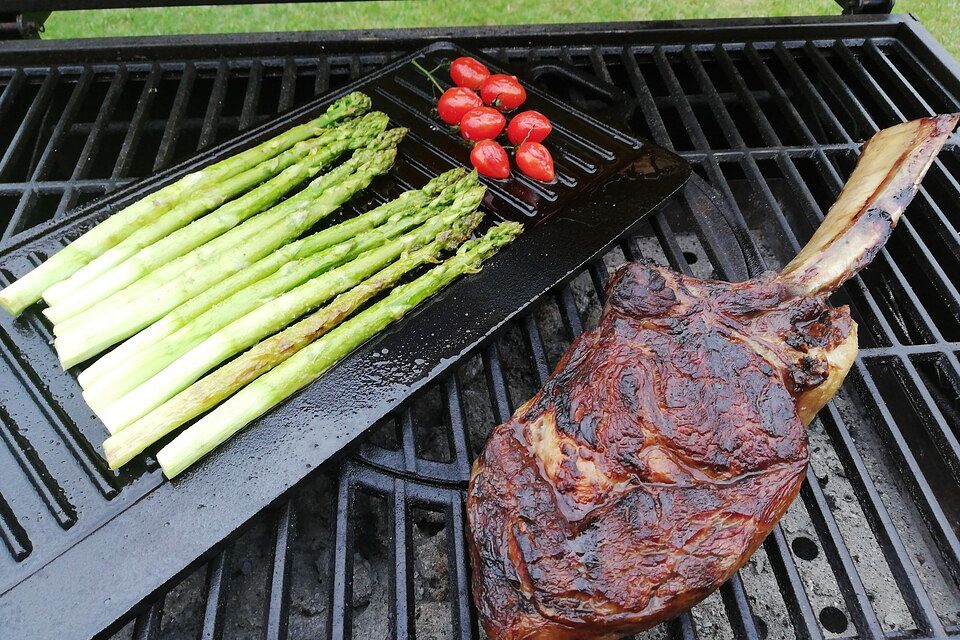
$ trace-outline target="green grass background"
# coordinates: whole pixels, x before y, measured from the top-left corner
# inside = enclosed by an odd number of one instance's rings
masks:
[[[46,23],[45,38],[67,38],[101,36],[195,33],[411,27],[675,19],[714,17],[811,15],[837,15],[840,7],[832,0],[579,0],[559,2],[538,2],[531,0],[400,0],[384,2],[348,2],[305,4],[245,5],[230,7],[205,7],[63,12],[54,13]],[[915,14],[954,55],[960,57],[960,0],[898,0],[895,11]]]

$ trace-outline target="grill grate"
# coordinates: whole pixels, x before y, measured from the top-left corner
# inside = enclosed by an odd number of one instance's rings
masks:
[[[724,249],[729,231],[702,217],[702,194],[691,186],[617,248],[456,370],[382,423],[347,456],[320,471],[289,500],[258,518],[240,538],[151,605],[120,636],[136,638],[479,637],[470,602],[463,493],[471,461],[492,426],[504,419],[542,383],[573,335],[596,322],[609,269],[626,259],[648,256],[695,275],[745,278],[744,263]],[[813,461],[800,499],[742,572],[692,612],[643,636],[647,638],[931,638],[960,638],[960,295],[950,275],[959,273],[960,139],[953,137],[931,170],[924,187],[875,265],[836,294],[836,304],[849,304],[861,328],[861,353],[842,393],[811,427]],[[486,52],[508,64],[565,63],[617,87],[636,99],[632,130],[680,152],[715,190],[753,246],[745,261],[754,270],[785,264],[813,230],[854,165],[859,142],[884,126],[931,113],[960,110],[960,80],[935,61],[910,22],[898,32],[827,40],[811,25],[803,37],[784,25],[746,42],[718,31],[722,44],[698,42],[681,28],[662,44],[647,45],[644,31],[615,33],[627,45],[591,45],[613,36],[568,32],[565,45],[530,48],[522,44]],[[2,238],[6,239],[134,179],[165,167],[380,66],[398,53],[317,55],[308,39],[288,56],[49,65],[0,66],[0,203]],[[30,496],[64,529],[78,520],[68,497],[75,491],[99,491],[111,499],[121,490],[97,467],[72,486],[60,487],[44,472],[43,457],[60,454],[7,427],[0,410],[1,455],[18,456],[25,477],[0,480],[0,536],[9,551],[0,564],[25,561],[32,543],[11,514],[36,511]],[[604,113],[602,96],[544,75],[539,81],[583,109]]]

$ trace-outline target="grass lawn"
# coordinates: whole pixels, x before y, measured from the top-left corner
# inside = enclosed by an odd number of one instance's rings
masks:
[[[489,0],[485,3],[457,0],[399,0],[384,2],[338,2],[314,4],[246,5],[230,7],[208,7],[60,12],[53,14],[46,24],[45,38],[65,38],[99,36],[187,33],[341,29],[466,25],[642,20],[748,16],[837,15],[840,7],[832,0],[749,0],[663,0],[657,1],[591,0],[587,2],[535,2],[531,0]],[[955,56],[960,57],[960,0],[898,0],[896,11],[914,13]]]

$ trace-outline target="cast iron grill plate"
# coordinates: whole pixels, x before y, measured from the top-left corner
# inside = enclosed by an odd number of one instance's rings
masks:
[[[504,181],[489,181],[484,205],[496,218],[519,220],[529,225],[524,234],[479,273],[448,289],[409,318],[362,348],[309,388],[264,417],[192,471],[172,483],[164,482],[152,458],[116,472],[107,469],[98,450],[106,432],[83,402],[75,377],[61,371],[51,345],[51,332],[36,306],[17,319],[0,319],[0,398],[3,437],[13,458],[3,460],[4,474],[28,482],[44,506],[36,516],[11,503],[18,496],[4,484],[0,533],[14,563],[5,562],[0,576],[0,615],[5,633],[28,638],[54,626],[65,630],[85,618],[117,618],[183,570],[430,380],[434,379],[535,300],[570,277],[684,183],[690,167],[670,152],[640,141],[552,99],[531,87],[525,107],[542,111],[555,125],[550,140],[557,168],[557,181],[547,185],[516,176]],[[410,128],[394,168],[346,209],[363,211],[468,160],[468,151],[456,134],[431,117],[432,86],[410,61],[432,68],[466,52],[448,43],[438,43],[378,70],[358,83],[291,112],[155,177],[127,187],[12,241],[0,256],[0,276],[8,282],[106,216],[172,180],[314,117],[346,91],[361,90],[398,126]],[[53,598],[62,602],[55,612],[42,613]]]

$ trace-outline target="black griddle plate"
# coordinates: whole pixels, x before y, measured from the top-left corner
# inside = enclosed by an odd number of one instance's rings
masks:
[[[568,279],[681,186],[689,176],[689,165],[668,151],[636,139],[573,109],[528,86],[526,107],[544,112],[556,127],[548,142],[556,161],[558,180],[550,186],[517,177],[504,181],[486,181],[488,218],[519,220],[528,225],[520,238],[488,263],[480,273],[462,280],[359,350],[315,383],[254,423],[174,482],[164,481],[152,457],[137,461],[118,473],[107,469],[99,449],[107,433],[82,400],[74,371],[63,373],[52,350],[50,329],[35,306],[15,320],[5,315],[0,320],[0,434],[18,455],[0,459],[0,489],[0,538],[20,552],[15,570],[0,574],[0,638],[89,637],[99,633],[191,568],[221,542],[408,397],[462,359],[532,303]],[[119,191],[29,235],[0,251],[0,276],[5,284],[112,212],[187,173],[257,143],[312,117],[347,91],[364,90],[396,125],[410,128],[394,169],[348,207],[347,215],[369,208],[450,168],[468,163],[468,150],[455,134],[430,115],[436,91],[411,63],[415,59],[428,68],[466,53],[452,44],[438,43],[393,63],[340,92],[292,112],[170,170]],[[1,494],[15,490],[36,490],[44,506],[36,513],[9,513]]]

